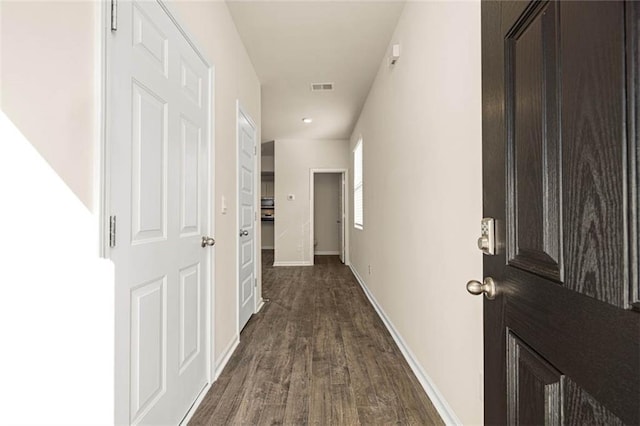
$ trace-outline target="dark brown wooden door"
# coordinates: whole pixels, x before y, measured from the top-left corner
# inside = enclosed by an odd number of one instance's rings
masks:
[[[484,276],[496,279],[498,294],[494,300],[484,300],[485,423],[489,424],[640,424],[640,306],[638,279],[638,162],[638,31],[640,4],[619,2],[482,2],[483,144],[484,216],[496,218],[497,254],[484,256]]]

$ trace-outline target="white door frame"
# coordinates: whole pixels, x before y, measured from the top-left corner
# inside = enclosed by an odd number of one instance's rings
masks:
[[[348,245],[348,227],[346,223],[348,219],[348,192],[347,188],[348,182],[348,168],[312,168],[310,171],[310,187],[309,191],[310,197],[310,217],[309,221],[310,225],[310,243],[309,241],[310,264],[314,265],[314,238],[315,230],[314,215],[315,211],[314,204],[314,190],[315,174],[324,173],[330,173],[341,174],[344,184],[341,189],[342,207],[343,207],[342,214],[343,237],[342,240],[343,245],[342,249],[344,254],[344,264],[348,266],[350,264],[349,259],[349,253],[347,249]]]
[[[257,127],[253,119],[242,106],[239,99],[236,100],[236,166],[235,170],[236,188],[235,194],[236,198],[236,216],[235,221],[237,233],[240,228],[239,214],[240,200],[239,196],[240,184],[239,180],[240,142],[240,133],[239,128],[241,114],[247,120],[253,129],[254,137],[254,154],[253,158],[254,174],[254,234],[254,269],[253,271],[255,280],[254,287],[254,315],[262,307],[263,303],[261,292],[258,295],[258,289],[261,289],[261,283],[258,282],[257,265],[258,259],[257,254],[258,232],[257,208],[259,200],[260,191],[258,191],[259,179],[260,172],[257,153],[257,149],[259,144],[257,138]],[[238,243],[236,253],[235,273],[236,279],[236,335],[239,342],[240,330],[240,293],[241,289],[240,276],[239,239],[235,239]]]
[[[93,186],[98,195],[94,201],[99,223],[99,255],[109,260],[111,256],[109,244],[109,213],[111,209],[110,203],[111,161],[109,137],[108,131],[111,123],[110,103],[111,83],[110,72],[112,59],[110,38],[111,24],[111,2],[105,0],[100,7],[96,8],[98,27],[95,37],[96,52],[95,63],[99,68],[96,74],[96,90],[99,94],[97,116],[99,120],[98,128],[99,136],[94,156],[95,174],[98,178]],[[207,235],[214,236],[215,228],[215,175],[212,170],[215,164],[215,130],[214,126],[215,68],[204,55],[195,40],[176,17],[176,13],[173,6],[164,0],[156,0],[208,69],[209,91],[207,100],[209,141],[208,180],[207,230],[202,231]],[[190,419],[215,380],[213,367],[215,363],[215,314],[215,266],[216,250],[214,245],[208,260],[205,274],[206,314],[206,336],[205,349],[207,362],[206,373],[208,383],[187,413],[182,423],[186,424]]]

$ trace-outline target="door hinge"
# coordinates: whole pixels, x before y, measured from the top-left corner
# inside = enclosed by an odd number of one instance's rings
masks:
[[[109,219],[109,246],[110,248],[114,248],[116,244],[116,216],[110,216]]]
[[[257,155],[257,148],[254,144],[254,155]]]
[[[257,211],[255,211],[254,214],[254,221],[257,221]]]
[[[111,31],[117,31],[117,0],[111,0]]]

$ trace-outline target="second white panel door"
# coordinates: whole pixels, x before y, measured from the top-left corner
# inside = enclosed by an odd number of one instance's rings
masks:
[[[255,310],[255,288],[256,284],[255,269],[256,214],[255,197],[255,169],[256,131],[251,121],[239,107],[238,112],[238,196],[239,250],[238,256],[239,272],[239,287],[238,291],[239,307],[239,330],[244,327]]]

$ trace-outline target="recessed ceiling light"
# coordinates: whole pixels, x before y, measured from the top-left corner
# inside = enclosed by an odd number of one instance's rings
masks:
[[[313,120],[310,118],[304,118],[302,119],[303,123],[308,124],[312,123]]]

